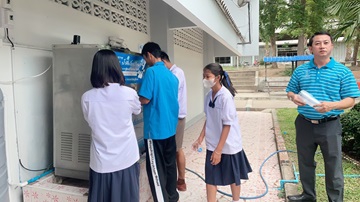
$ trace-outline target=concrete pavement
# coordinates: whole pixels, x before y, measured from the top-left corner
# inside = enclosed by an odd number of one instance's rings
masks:
[[[240,201],[257,201],[276,202],[285,201],[284,197],[284,193],[278,190],[282,177],[278,155],[274,155],[266,162],[262,168],[262,173],[264,178],[268,185],[268,191],[266,191],[265,185],[260,176],[259,170],[261,165],[267,157],[278,150],[275,132],[273,117],[271,109],[278,108],[294,108],[297,106],[287,99],[285,94],[253,93],[238,93],[235,98],[235,101],[238,112],[239,122],[241,127],[243,142],[243,146],[253,170],[249,176],[249,180],[242,181],[241,194],[242,198],[255,198],[253,199],[243,199]],[[187,161],[186,167],[204,177],[205,143],[203,143],[203,152],[192,151],[191,146],[200,133],[205,119],[202,120],[187,128],[185,134],[183,146]],[[191,172],[186,171],[187,192],[180,192],[180,202],[189,201],[206,201],[206,185],[200,178]],[[217,196],[219,202],[223,202],[232,201],[231,197],[218,193]],[[231,195],[230,187],[219,187],[220,190]],[[266,196],[260,197],[262,195]]]
[[[271,154],[277,150],[276,141],[275,143],[272,115],[269,111],[261,112],[238,112],[239,120],[241,127],[243,142],[243,148],[254,171],[249,176],[249,180],[242,181],[241,192],[242,197],[256,197],[266,193],[265,186],[260,176],[259,169],[264,160]],[[186,167],[204,177],[205,143],[203,142],[203,152],[192,151],[191,146],[193,142],[194,142],[200,133],[205,119],[203,119],[187,129],[185,133],[184,146],[184,150],[187,161]],[[281,177],[279,161],[276,154],[263,165],[262,173],[268,185],[268,192],[264,197],[260,197],[251,201],[275,202],[284,201],[284,199],[280,197],[281,193],[278,189]],[[180,192],[180,201],[199,202],[206,201],[206,185],[199,177],[188,171],[186,171],[187,192]],[[231,197],[218,193],[217,196],[219,202],[225,202],[232,201]],[[225,193],[232,194],[229,186],[218,188]],[[251,200],[240,200],[243,201],[249,201]]]
[[[279,190],[281,179],[289,180],[293,179],[293,174],[292,165],[286,152],[274,155],[266,162],[262,168],[262,174],[268,186],[268,192],[260,176],[259,170],[265,159],[278,150],[286,150],[285,144],[279,127],[274,109],[281,108],[296,108],[295,104],[288,100],[284,91],[277,93],[238,93],[235,97],[235,101],[238,112],[239,122],[241,127],[244,150],[252,167],[253,171],[249,176],[249,180],[242,181],[241,192],[242,201],[271,202],[281,202],[285,201],[285,195],[297,194],[297,186],[294,184],[285,184],[285,190]],[[202,119],[186,129],[184,139],[183,145],[187,163],[186,167],[204,178],[205,150],[205,144],[203,141],[202,152],[194,151],[190,148],[192,144],[198,137],[204,124],[205,118]],[[205,182],[192,172],[186,171],[187,192],[179,192],[181,202],[206,202],[206,186]],[[217,198],[219,202],[231,202],[233,198],[217,192]],[[228,185],[224,187],[218,187],[218,189],[228,194],[232,194]],[[359,102],[359,98],[355,101]],[[252,199],[244,199],[246,198],[254,198]],[[151,198],[148,202],[152,202]]]

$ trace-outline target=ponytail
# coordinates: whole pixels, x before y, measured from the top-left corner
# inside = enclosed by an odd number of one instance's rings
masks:
[[[230,78],[227,72],[225,71],[223,71],[223,76],[221,80],[222,84],[228,89],[233,96],[235,96],[235,93],[237,93],[236,89],[234,88]]]

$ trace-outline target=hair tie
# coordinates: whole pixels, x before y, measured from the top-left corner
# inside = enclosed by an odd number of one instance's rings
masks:
[[[224,72],[224,76],[229,87],[230,86],[231,86],[228,73],[225,71]]]

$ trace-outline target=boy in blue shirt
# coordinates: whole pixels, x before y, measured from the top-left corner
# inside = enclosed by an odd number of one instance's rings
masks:
[[[179,111],[178,98],[178,80],[164,64],[161,60],[161,50],[158,44],[153,42],[149,42],[144,45],[141,53],[149,67],[145,73],[139,93],[140,101],[143,106],[144,128],[144,136],[146,152],[146,166],[149,182],[153,197],[155,202],[160,201],[164,201],[175,202],[179,200],[179,195],[176,189],[177,176],[176,163],[176,144],[175,137]]]

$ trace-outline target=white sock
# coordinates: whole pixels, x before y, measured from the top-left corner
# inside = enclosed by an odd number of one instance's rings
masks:
[[[236,201],[233,200],[233,202],[240,202],[240,199]]]

